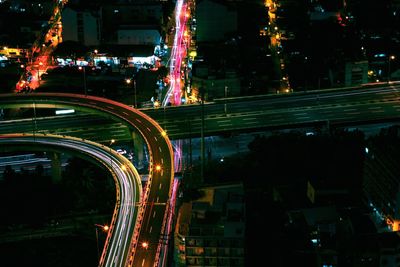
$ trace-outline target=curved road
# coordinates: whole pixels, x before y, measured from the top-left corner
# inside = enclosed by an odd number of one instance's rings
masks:
[[[169,207],[169,199],[170,198],[174,172],[173,163],[173,152],[171,144],[163,129],[152,119],[141,112],[121,103],[98,97],[71,94],[57,93],[35,93],[31,94],[0,94],[0,107],[5,108],[25,107],[34,108],[71,108],[109,116],[136,128],[141,134],[149,147],[150,163],[149,178],[141,204],[144,211],[139,214],[138,222],[132,238],[131,246],[126,265],[129,266],[143,266],[141,267],[153,266],[158,263],[161,245],[160,240],[162,240],[165,229],[165,224]],[[112,259],[107,258],[106,262],[103,257],[99,266],[123,266],[118,264]],[[145,243],[150,244],[146,247],[141,247]]]
[[[135,208],[136,203],[140,202],[142,189],[140,176],[130,161],[108,147],[89,141],[83,141],[77,138],[52,135],[24,134],[11,134],[7,135],[0,135],[1,152],[10,151],[23,150],[32,147],[33,150],[44,150],[52,148],[74,151],[86,156],[93,158],[108,168],[111,172],[115,181],[117,199],[105,246],[103,250],[103,257],[113,259],[120,263],[126,258],[130,245],[134,227],[138,214],[138,209]]]

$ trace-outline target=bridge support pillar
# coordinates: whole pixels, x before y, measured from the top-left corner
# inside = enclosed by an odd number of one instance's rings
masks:
[[[143,137],[138,133],[134,131],[131,131],[132,141],[133,139],[134,152],[135,162],[139,168],[142,167],[143,167],[145,158],[144,155],[144,144]]]
[[[55,152],[51,152],[50,155],[52,171],[52,179],[53,183],[59,183],[61,180],[61,160],[60,153]]]

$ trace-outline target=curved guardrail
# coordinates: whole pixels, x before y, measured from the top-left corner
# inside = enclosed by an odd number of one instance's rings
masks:
[[[36,108],[72,108],[110,117],[116,120],[121,121],[138,130],[146,142],[148,146],[152,164],[150,166],[151,179],[147,184],[146,194],[149,202],[160,202],[167,203],[170,197],[171,189],[174,173],[172,146],[168,137],[158,123],[145,114],[122,103],[99,97],[72,94],[58,93],[34,93],[30,94],[0,94],[0,107],[5,108],[21,107]],[[140,224],[135,224],[134,234],[129,238],[133,238],[129,251],[125,251],[120,262],[115,262],[115,259],[107,256],[108,251],[104,249],[99,266],[123,266],[132,258],[132,265],[136,266],[135,262],[154,261],[157,257],[157,250],[149,250],[145,253],[141,252],[137,256],[136,245],[146,240],[150,235],[159,240],[167,210],[166,205],[158,207],[158,213],[151,216],[148,205],[144,205],[142,210],[140,211],[143,215],[142,222],[145,218],[153,218],[150,220],[152,232],[150,233],[146,232],[142,229]],[[155,169],[158,165],[162,165],[162,171]]]

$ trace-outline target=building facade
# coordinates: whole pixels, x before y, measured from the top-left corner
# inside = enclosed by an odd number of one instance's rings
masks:
[[[87,46],[96,46],[100,44],[101,40],[101,17],[100,10],[94,11],[88,11],[67,7],[62,11],[63,37],[63,41],[74,41],[78,42]]]
[[[175,232],[175,259],[177,266],[244,266],[244,257],[245,209],[242,184],[231,184],[229,185],[210,187],[200,189],[204,194],[203,198],[185,204],[181,206],[178,216],[177,225]]]
[[[238,17],[235,3],[229,3],[220,1],[212,0],[200,0],[196,5],[197,33],[197,43],[206,42],[214,42],[223,41],[231,34],[237,32],[238,28]]]

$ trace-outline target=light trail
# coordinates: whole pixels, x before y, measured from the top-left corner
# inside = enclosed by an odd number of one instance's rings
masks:
[[[175,32],[174,41],[171,54],[170,61],[169,59],[170,64],[169,69],[170,85],[164,98],[162,104],[164,107],[170,103],[175,106],[179,106],[181,104],[182,90],[182,61],[186,57],[188,41],[184,39],[185,35],[187,19],[189,17],[187,5],[183,0],[178,0],[176,5],[175,12]],[[183,166],[182,161],[182,145],[183,145],[181,140],[173,141],[174,151],[174,157],[175,169],[178,173],[181,171]]]
[[[32,46],[31,50],[30,61],[26,63],[26,66],[20,65],[26,71],[21,76],[15,87],[17,93],[25,89],[37,89],[40,85],[40,79],[41,75],[47,71],[51,55],[55,49],[62,40],[61,34],[62,32],[61,18],[61,14],[63,7],[69,1],[65,0],[61,1],[55,0],[53,11],[53,15],[51,17],[48,22],[49,27],[46,33],[40,34]]]
[[[175,216],[176,197],[180,182],[179,180],[175,178],[173,184],[172,188],[172,192],[170,200],[170,206],[168,220],[166,227],[165,236],[165,242],[161,242],[160,245],[160,252],[161,250],[160,261],[159,266],[165,266],[165,265],[168,261],[168,256],[167,258],[168,252],[168,247],[169,243],[168,242],[170,237],[173,237],[173,227],[172,229],[174,214]]]
[[[182,0],[178,0],[176,4],[175,13],[175,32],[174,41],[171,53],[169,70],[170,84],[169,88],[162,102],[162,106],[166,106],[170,103],[175,106],[181,105],[182,91],[182,69],[181,71],[182,64],[182,60],[186,57],[188,41],[184,39],[186,30],[186,25],[189,14],[187,14],[187,4]],[[169,207],[166,226],[164,230],[164,240],[160,240],[157,250],[160,252],[157,266],[165,266],[167,262],[168,248],[168,241],[171,236],[176,200],[176,194],[179,184],[179,179],[174,178],[170,200],[168,207]],[[183,143],[180,139],[176,141],[172,142],[174,151],[174,168],[177,172],[181,171],[183,166],[182,161],[182,149]]]
[[[4,108],[20,107],[53,108],[68,108],[100,114],[107,114],[109,117],[127,124],[139,131],[147,144],[150,157],[149,177],[144,194],[146,194],[144,201],[150,203],[164,203],[167,205],[158,205],[153,208],[158,210],[155,216],[151,214],[151,208],[147,205],[143,204],[136,218],[134,226],[130,228],[130,232],[120,236],[120,238],[129,236],[132,240],[129,245],[121,249],[121,243],[124,239],[113,239],[110,243],[110,251],[123,249],[125,254],[120,254],[113,257],[101,257],[99,266],[138,266],[140,262],[145,261],[147,266],[153,266],[159,257],[155,249],[143,249],[136,245],[150,242],[159,241],[160,237],[165,231],[165,225],[167,221],[169,201],[171,195],[174,175],[173,152],[171,143],[158,123],[148,116],[139,111],[119,102],[104,98],[86,95],[82,95],[61,93],[35,93],[33,94],[4,94],[0,95],[0,105]],[[148,227],[151,227],[151,234],[147,228],[140,227],[142,222],[148,221]],[[125,224],[121,224],[122,229],[126,229]],[[121,208],[124,207],[125,202],[121,202]],[[157,168],[162,161],[161,168]],[[163,137],[155,139],[154,137]],[[149,216],[153,218],[148,220]]]
[[[137,171],[130,161],[115,151],[110,148],[87,140],[83,141],[79,138],[68,137],[64,137],[53,135],[31,134],[9,134],[0,136],[1,151],[7,151],[8,147],[14,146],[14,150],[26,149],[27,145],[33,149],[42,151],[50,147],[56,147],[78,152],[83,155],[87,155],[95,159],[109,169],[112,174],[115,181],[116,189],[116,203],[110,226],[100,262],[105,261],[105,266],[123,266],[126,260],[131,242],[135,225],[139,211],[134,204],[140,201],[142,193],[141,178]]]
[[[165,97],[162,102],[162,105],[165,106],[169,103],[176,106],[181,104],[182,89],[181,76],[181,72],[182,60],[186,57],[187,44],[184,38],[184,33],[186,29],[187,15],[186,16],[187,8],[187,4],[184,3],[184,0],[178,0],[176,5],[175,12],[175,34],[171,54],[169,70],[170,84]]]

